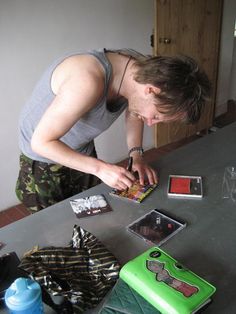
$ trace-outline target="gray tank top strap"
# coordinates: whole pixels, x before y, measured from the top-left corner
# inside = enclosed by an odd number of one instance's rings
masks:
[[[137,60],[142,59],[147,57],[147,56],[141,53],[140,53],[133,49],[129,48],[124,48],[120,49],[104,49],[105,52],[111,52],[120,54],[126,56],[130,56],[135,59]]]
[[[111,78],[112,68],[112,67],[108,59],[105,54],[106,52],[106,50],[105,49],[101,49],[99,50],[95,50],[87,51],[86,54],[88,54],[92,55],[97,58],[102,65],[104,69],[106,74],[105,75],[105,82],[104,95],[108,94],[107,93],[108,88],[110,79]]]

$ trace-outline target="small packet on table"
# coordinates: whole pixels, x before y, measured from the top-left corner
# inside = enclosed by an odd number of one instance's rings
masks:
[[[174,175],[170,175],[169,177],[168,184],[168,188],[167,193],[168,197],[177,198],[184,198],[199,199],[203,198],[203,194],[202,177],[200,176],[194,176]]]

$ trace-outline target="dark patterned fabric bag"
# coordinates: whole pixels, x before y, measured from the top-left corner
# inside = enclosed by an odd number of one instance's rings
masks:
[[[19,267],[27,272],[34,279],[40,284],[43,290],[43,298],[44,302],[53,307],[59,313],[82,313],[87,309],[95,307],[103,298],[115,283],[118,278],[120,266],[117,260],[95,236],[80,227],[75,225],[74,227],[71,245],[64,247],[45,247],[27,255],[23,258]],[[59,305],[54,302],[57,297],[64,299]]]

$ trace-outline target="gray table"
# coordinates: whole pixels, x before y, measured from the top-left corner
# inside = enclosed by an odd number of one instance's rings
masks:
[[[43,246],[54,245],[67,245],[71,238],[74,224],[78,224],[98,237],[116,257],[123,264],[146,250],[150,245],[126,230],[126,226],[142,215],[155,208],[164,209],[167,213],[171,213],[187,222],[187,227],[161,246],[164,250],[187,267],[217,287],[217,292],[212,303],[205,313],[217,313],[232,314],[236,313],[236,296],[235,292],[236,268],[236,247],[235,243],[236,229],[235,225],[236,219],[236,204],[229,200],[222,199],[221,191],[224,168],[231,165],[236,165],[236,145],[235,141],[236,129],[236,122],[216,132],[178,149],[168,154],[153,164],[159,172],[160,186],[140,205],[110,197],[108,193],[111,189],[103,184],[75,196],[74,198],[87,196],[99,193],[103,193],[112,207],[114,212],[79,220],[75,217],[68,200],[63,201],[40,212],[0,229],[0,241],[7,244],[0,252],[1,254],[15,250],[19,257],[35,245]],[[204,198],[199,200],[168,199],[167,194],[167,183],[169,174],[198,175],[203,176]]]

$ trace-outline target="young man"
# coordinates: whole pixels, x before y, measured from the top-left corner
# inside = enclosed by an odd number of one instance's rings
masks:
[[[17,196],[31,212],[37,211],[80,192],[96,184],[99,179],[111,187],[120,190],[130,187],[135,179],[134,175],[124,168],[97,159],[93,140],[110,126],[120,115],[125,109],[126,113],[126,124],[127,142],[129,153],[133,158],[133,170],[138,172],[140,183],[143,184],[145,178],[152,184],[157,182],[157,175],[154,169],[147,165],[142,158],[142,139],[144,122],[149,126],[161,122],[167,122],[175,120],[184,120],[192,123],[198,121],[204,104],[209,92],[209,82],[206,75],[198,67],[195,61],[187,57],[152,57],[144,56],[130,49],[118,50],[108,50],[102,49],[67,56],[56,61],[48,68],[35,88],[21,115],[20,122],[20,148],[22,153],[20,157],[20,171],[16,188]]]

